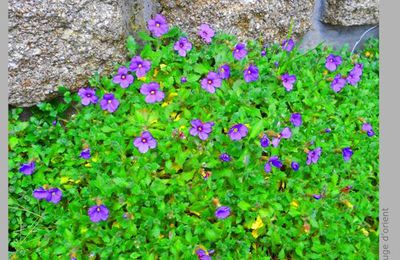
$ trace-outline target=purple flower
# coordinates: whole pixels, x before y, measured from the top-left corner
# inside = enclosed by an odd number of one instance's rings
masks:
[[[361,76],[362,74],[363,68],[363,64],[359,63],[358,63],[356,64],[355,64],[352,70],[354,74]]]
[[[145,100],[147,104],[148,103],[153,103],[158,102],[163,100],[165,96],[164,92],[163,92],[159,90],[160,88],[159,84],[156,82],[151,82],[147,84],[146,83],[142,85],[140,89],[140,93],[146,96]]]
[[[220,219],[224,219],[228,217],[229,216],[231,212],[230,213],[230,208],[227,206],[221,206],[216,209],[215,214],[216,218]]]
[[[289,127],[285,127],[287,128],[284,128],[278,136],[277,138],[273,138],[272,143],[273,146],[276,147],[279,145],[280,141],[281,138],[288,139],[291,137],[292,133],[291,134],[291,129]]]
[[[290,75],[287,73],[286,73],[282,75],[281,78],[283,85],[287,91],[291,91],[293,88],[293,84],[294,84],[296,80],[296,76],[294,75]]]
[[[81,151],[83,152],[80,153],[80,157],[87,160],[90,159],[91,155],[90,154],[90,149],[88,148]]]
[[[34,190],[33,193],[33,197],[39,200],[46,199],[48,196],[48,191],[42,187],[38,187],[40,188]]]
[[[20,168],[19,169],[20,172],[26,175],[30,175],[33,174],[33,173],[35,169],[35,163],[36,162],[32,161],[26,164],[22,164]]]
[[[115,112],[119,106],[120,102],[113,96],[115,95],[111,93],[107,93],[105,94],[104,94],[103,98],[100,102],[100,105],[103,110],[106,110],[110,112],[111,113]]]
[[[235,47],[233,51],[233,56],[236,60],[240,60],[244,58],[247,54],[247,52],[245,44],[241,43],[238,43]]]
[[[262,135],[264,136],[260,139],[260,143],[261,147],[262,147],[264,148],[269,146],[270,140],[269,140],[267,135]]]
[[[187,82],[187,78],[185,77],[181,77],[181,83],[183,84]]]
[[[57,125],[57,121],[55,119],[52,123],[53,126],[56,126]]]
[[[307,165],[309,165],[313,163],[317,163],[321,155],[322,151],[322,149],[318,147],[314,150],[309,151],[307,155]]]
[[[221,66],[218,69],[218,74],[221,79],[228,79],[230,76],[230,66],[227,64],[225,64]]]
[[[208,24],[201,24],[200,27],[200,31],[199,29],[198,35],[200,35],[203,40],[208,43],[211,43],[212,38],[215,34],[215,33],[210,27]]]
[[[248,133],[248,129],[245,125],[241,124],[237,124],[230,128],[230,129],[228,132],[229,137],[230,135],[231,140],[240,140],[245,137]]]
[[[298,171],[299,167],[299,163],[298,163],[294,161],[291,163],[291,167],[294,171]]]
[[[326,59],[325,67],[331,72],[336,70],[338,66],[342,63],[342,58],[340,56],[336,56],[332,54],[330,54]]]
[[[326,128],[325,131],[326,133],[330,133],[331,131],[331,129],[330,128]]]
[[[355,86],[360,80],[361,74],[359,74],[359,70],[354,70],[354,69],[350,71],[348,76],[347,76],[346,80],[350,85]]]
[[[286,39],[282,42],[282,46],[281,44],[283,50],[290,52],[294,47],[295,44],[293,40],[291,38],[287,40]]]
[[[62,191],[57,188],[52,188],[48,190],[48,195],[46,199],[49,202],[53,202],[51,203],[57,204],[62,198]]]
[[[149,149],[153,149],[157,146],[157,142],[150,133],[151,132],[145,131],[143,132],[142,132],[141,136],[136,138],[134,141],[134,146],[137,147],[140,153],[146,153]]]
[[[244,78],[246,82],[250,82],[258,80],[259,76],[259,72],[257,66],[253,65],[249,65],[247,69],[244,70]]]
[[[301,126],[302,122],[302,119],[301,114],[297,113],[293,113],[291,116],[290,121],[293,125],[294,127],[298,127]]]
[[[350,160],[353,154],[353,152],[351,148],[349,147],[345,147],[347,148],[343,148],[342,151],[343,159],[346,161]]]
[[[81,104],[85,106],[89,105],[90,103],[95,104],[96,104],[98,100],[97,96],[95,96],[95,90],[91,88],[87,87],[88,88],[83,88],[79,89],[78,94],[81,98]]]
[[[272,142],[271,142],[273,147],[277,147],[278,146],[280,142],[280,138],[273,138]]]
[[[158,37],[159,37],[165,34],[169,31],[169,27],[165,17],[159,14],[157,14],[154,19],[149,20],[148,23],[148,29],[152,34],[153,36]]]
[[[109,215],[109,211],[107,207],[103,205],[97,205],[90,207],[88,210],[88,214],[90,218],[91,221],[96,223],[103,220],[103,221],[107,220],[107,219]]]
[[[364,123],[362,127],[362,130],[365,132],[367,132],[367,134],[370,138],[371,137],[375,135],[375,131],[374,133],[372,126],[368,123]]]
[[[212,260],[211,256],[214,252],[214,250],[207,251],[207,250],[200,248],[195,251],[195,252],[198,257],[199,260]]]
[[[261,51],[261,56],[266,56],[266,51],[264,50]]]
[[[291,134],[291,129],[289,127],[285,127],[282,131],[280,135],[281,138],[288,139],[291,137],[292,133]]]
[[[321,199],[322,197],[322,195],[320,194],[313,194],[312,197],[317,200]]]
[[[174,50],[176,50],[180,56],[181,56],[185,57],[188,51],[190,51],[192,48],[192,43],[185,37],[181,37],[174,45]]]
[[[219,159],[223,162],[227,162],[231,161],[231,159],[230,155],[229,155],[226,153],[222,153],[219,157]]]
[[[220,87],[222,82],[220,77],[219,77],[217,73],[213,72],[209,72],[207,76],[201,80],[201,87],[210,93],[215,93],[215,88],[219,88]]]
[[[274,62],[274,66],[277,67],[279,66],[279,62]]]
[[[274,156],[270,157],[269,161],[272,165],[273,166],[277,168],[280,168],[284,165],[282,163],[277,156]]]
[[[272,168],[272,166],[277,167],[275,168],[280,168],[284,165],[282,163],[277,156],[272,156],[267,162],[264,167],[265,172],[267,173],[271,172]]]
[[[270,162],[267,162],[264,167],[265,172],[267,173],[271,172],[271,166]]]
[[[201,140],[206,140],[211,132],[212,132],[212,127],[214,126],[214,122],[208,122],[204,123],[200,121],[202,120],[196,119],[191,121],[192,128],[190,129],[190,133],[192,136],[196,136],[198,135]]]
[[[331,88],[336,92],[337,92],[341,91],[344,86],[345,86],[346,82],[346,80],[342,78],[341,74],[337,74],[331,84]]]
[[[128,69],[125,67],[123,66],[118,69],[118,74],[113,78],[113,82],[120,85],[122,88],[126,88],[131,84],[133,83],[134,79],[132,75],[128,74]]]
[[[151,67],[151,62],[147,60],[143,60],[140,56],[137,56],[133,57],[130,63],[129,69],[134,72],[136,72],[136,76],[139,78],[144,77]]]

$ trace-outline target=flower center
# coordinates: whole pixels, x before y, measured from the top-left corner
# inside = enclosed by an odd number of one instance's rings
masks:
[[[153,90],[149,92],[151,93],[149,94],[154,95],[156,93],[155,90]]]
[[[236,132],[234,133],[238,132],[238,128],[234,128],[233,132]]]
[[[249,70],[246,72],[249,74],[251,74],[251,71]]]
[[[55,192],[52,192],[52,196],[55,196]]]
[[[126,79],[126,75],[122,75],[121,77],[122,79]]]
[[[156,23],[156,27],[160,27],[160,23]]]
[[[214,82],[212,80],[208,80],[208,84],[212,84]]]
[[[87,97],[91,98],[89,97],[93,96],[91,94],[87,94]]]
[[[200,126],[196,129],[199,131],[202,131],[203,128]]]
[[[138,63],[138,67],[141,68],[142,66],[141,62],[139,65]]]
[[[108,104],[111,104],[112,100],[108,100]]]
[[[224,73],[225,72],[224,68],[221,68],[221,72]]]
[[[143,138],[142,139],[142,143],[146,143],[147,141],[147,139]]]
[[[182,49],[184,47],[183,43],[180,43],[179,47],[180,46]]]
[[[239,52],[239,49],[234,50],[237,52]]]
[[[97,212],[100,212],[100,207],[97,207]]]

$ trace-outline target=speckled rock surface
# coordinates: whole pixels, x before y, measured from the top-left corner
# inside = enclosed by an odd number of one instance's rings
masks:
[[[379,20],[379,0],[325,0],[323,6],[322,21],[327,24],[336,25],[350,26],[355,25],[365,25],[378,24]]]
[[[294,29],[293,27],[294,37],[297,39],[305,33],[311,25],[310,20],[314,5],[315,0],[293,0],[289,1],[275,0],[239,0],[235,1],[227,0],[212,1],[206,0],[199,0],[195,1],[187,0],[159,0],[161,6],[162,12],[172,24],[177,25],[192,36],[196,34],[201,23],[208,23],[215,30],[235,34],[242,40],[252,39],[260,37],[267,42],[280,41],[284,39],[288,32],[290,21],[293,17]]]
[[[124,61],[125,57],[124,42],[127,33],[145,26],[145,21],[154,13],[152,1],[120,0],[10,0],[8,14],[9,12],[9,62],[8,66],[9,78],[9,104],[14,106],[27,107],[49,98],[55,94],[59,85],[64,85],[69,88],[75,89],[86,84],[88,77],[98,70],[107,72],[112,69],[114,63]]]

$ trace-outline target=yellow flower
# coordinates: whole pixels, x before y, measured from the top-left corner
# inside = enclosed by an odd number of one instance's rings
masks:
[[[264,224],[260,216],[258,214],[258,216],[255,222],[252,224],[251,229],[256,230],[257,230],[264,226]]]
[[[296,208],[298,208],[299,204],[296,200],[293,200],[291,203],[292,206]]]
[[[68,177],[61,177],[60,183],[63,184],[64,184],[70,181]]]
[[[361,229],[362,233],[366,236],[369,236],[369,232],[364,228]]]
[[[160,68],[162,71],[168,66],[166,64],[160,64]]]
[[[145,75],[144,77],[143,77],[138,78],[140,77],[136,78],[141,81],[145,81],[146,79]]]
[[[344,200],[343,202],[347,207],[352,209],[354,207],[348,200]]]
[[[259,236],[257,229],[256,229],[252,231],[252,235],[255,239],[256,238]]]

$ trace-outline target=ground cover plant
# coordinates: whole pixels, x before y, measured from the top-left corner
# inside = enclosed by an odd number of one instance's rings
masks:
[[[38,104],[28,121],[21,121],[21,108],[9,110],[9,249],[11,259],[279,259],[378,259],[378,106],[379,86],[378,63],[378,40],[370,40],[362,51],[353,55],[345,48],[337,52],[322,45],[307,51],[299,51],[296,44],[290,37],[282,43],[266,45],[258,41],[240,42],[233,36],[215,32],[206,24],[200,25],[198,39],[189,39],[177,28],[172,28],[162,16],[158,15],[148,23],[148,32],[138,33],[144,45],[138,45],[131,36],[127,41],[127,63],[116,65],[114,75],[95,75],[76,94],[61,88],[62,100]]]

